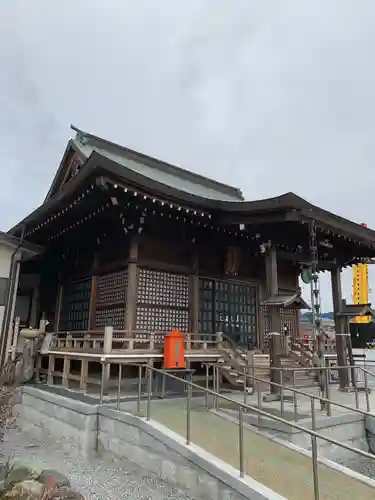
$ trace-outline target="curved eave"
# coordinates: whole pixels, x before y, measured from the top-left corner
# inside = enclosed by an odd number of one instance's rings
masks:
[[[375,232],[367,228],[324,210],[309,203],[302,198],[290,192],[276,197],[252,201],[222,201],[203,197],[166,185],[127,168],[93,151],[86,162],[84,168],[59,192],[54,195],[9,231],[10,234],[16,234],[22,226],[36,221],[56,208],[79,189],[80,185],[90,178],[97,177],[103,175],[116,182],[137,187],[140,191],[162,197],[166,200],[212,212],[231,215],[251,215],[273,211],[292,211],[297,212],[302,220],[315,219],[324,226],[331,227],[337,231],[367,244],[375,247]]]

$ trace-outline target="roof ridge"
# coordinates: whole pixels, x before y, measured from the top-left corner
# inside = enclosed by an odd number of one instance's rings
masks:
[[[146,160],[145,164],[165,172],[178,174],[179,176],[196,183],[205,184],[206,186],[219,188],[228,194],[236,196],[244,200],[242,190],[238,188],[207,177],[170,163],[165,162],[159,159],[126,147],[86,132],[72,125],[71,124],[71,129],[77,133],[76,139],[80,142],[84,141],[88,142],[90,140],[120,151],[130,157],[136,159]]]

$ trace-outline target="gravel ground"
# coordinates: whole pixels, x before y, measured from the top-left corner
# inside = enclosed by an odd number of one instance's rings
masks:
[[[89,459],[80,457],[72,449],[68,452],[63,451],[58,441],[52,441],[43,439],[43,443],[35,437],[33,433],[15,428],[6,438],[2,446],[4,454],[16,457],[44,468],[54,469],[66,475],[70,478],[73,488],[85,495],[91,500],[125,500],[129,499],[136,500],[192,500],[189,496],[138,467],[134,464],[125,460],[105,460],[94,457]]]
[[[358,457],[343,461],[339,460],[336,460],[338,463],[356,472],[364,475],[372,479],[375,479],[375,461],[367,458],[358,456]]]

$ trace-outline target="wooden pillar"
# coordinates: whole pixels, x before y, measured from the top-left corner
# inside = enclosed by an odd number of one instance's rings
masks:
[[[63,286],[59,284],[56,302],[56,315],[55,315],[53,328],[55,332],[59,331],[59,324],[60,320],[61,306],[63,290]]]
[[[267,298],[278,294],[278,288],[279,290],[278,281],[277,252],[275,247],[271,247],[267,252],[265,257],[266,275],[266,292]],[[278,332],[281,330],[280,315],[280,310],[276,307],[269,307],[269,314],[270,332]]]
[[[128,268],[128,281],[126,295],[126,314],[125,325],[126,335],[130,337],[133,336],[133,332],[136,327],[137,299],[138,287],[138,257],[139,243],[138,239],[135,235],[131,240],[129,249]]]
[[[193,257],[193,274],[190,275],[189,280],[189,325],[190,331],[193,335],[193,339],[198,337],[199,329],[199,275],[198,256],[195,250]]]
[[[89,314],[88,329],[91,330],[95,330],[96,328],[96,317],[97,297],[97,276],[92,276],[91,293],[89,310]]]
[[[9,322],[7,325],[7,332],[4,331],[4,335],[7,335],[6,348],[4,361],[8,360],[8,359],[13,341],[14,333],[14,325],[13,325],[15,310],[17,293],[18,289],[20,268],[20,261],[18,260],[14,263],[15,267],[14,286],[10,300],[9,305],[10,309]],[[3,321],[7,320],[5,317]]]
[[[104,330],[104,335],[103,354],[111,354],[112,350],[113,336],[113,326],[106,326]],[[107,394],[109,385],[110,373],[111,364],[107,361],[102,364],[102,370],[104,370],[104,379],[102,376],[102,382],[104,385],[103,390],[103,394]]]
[[[278,280],[277,257],[276,247],[271,247],[266,254],[265,258],[266,270],[266,283],[267,297],[278,294]]]
[[[89,369],[89,362],[87,359],[83,358],[81,361],[80,383],[80,389],[84,391],[85,393],[87,390],[88,379]],[[84,338],[83,346],[84,352],[87,352],[89,348],[90,335],[87,332],[84,337]]]
[[[53,355],[49,355],[48,371],[47,382],[48,385],[53,385],[54,383],[55,362],[55,356]]]
[[[259,305],[265,300],[265,291],[263,285],[258,285],[257,288],[257,326],[258,324],[257,340],[259,348],[263,351],[265,343],[266,325],[266,322],[264,306]]]
[[[344,321],[339,315],[342,305],[341,269],[338,268],[331,271],[331,278],[332,294],[335,326],[336,338],[336,346],[338,365],[341,366],[347,366],[346,343],[346,337]],[[349,374],[347,369],[341,369],[339,371],[340,389],[346,389],[349,385]]]
[[[269,341],[270,368],[271,371],[270,376],[270,380],[275,384],[270,384],[270,393],[278,395],[280,394],[280,387],[273,385],[276,384],[281,384],[281,357],[284,353],[284,349],[281,342],[281,336],[276,334],[270,336]]]
[[[68,388],[69,387],[70,369],[70,359],[68,356],[64,356],[63,367],[63,371],[62,384],[64,388]]]
[[[96,310],[97,306],[98,284],[98,279],[97,275],[98,269],[98,253],[95,251],[92,264],[92,276],[91,291],[89,311],[88,330],[96,330]]]

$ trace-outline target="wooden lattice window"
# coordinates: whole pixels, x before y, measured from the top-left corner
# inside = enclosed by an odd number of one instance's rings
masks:
[[[222,332],[233,338],[237,342],[244,345],[256,345],[257,341],[257,291],[256,286],[246,283],[228,281],[204,279],[200,279],[199,314],[199,331],[203,333],[213,333]]]
[[[89,325],[89,316],[92,280],[91,278],[86,278],[88,279],[81,280],[65,285],[63,289],[60,312],[59,329],[63,331],[82,331],[87,329]]]
[[[96,310],[95,325],[98,329],[103,328],[106,326],[112,326],[117,329],[125,329],[126,303],[126,292],[128,279],[127,270],[122,270],[120,271],[97,277],[97,297]]]
[[[178,328],[182,331],[188,331],[189,317],[189,283],[188,276],[184,275],[142,268],[139,269],[137,308],[136,329],[141,331],[154,332],[167,332],[174,328]]]

